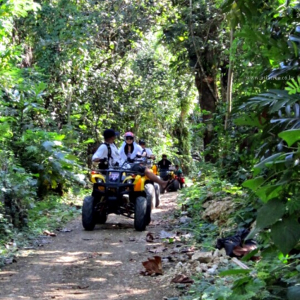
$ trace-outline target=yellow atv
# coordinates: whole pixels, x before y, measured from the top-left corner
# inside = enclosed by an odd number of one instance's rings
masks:
[[[175,168],[172,166],[170,166],[169,169],[160,169],[159,171],[159,175],[162,180],[168,181],[172,181],[167,190],[167,191],[171,192],[172,191],[176,191],[180,189],[180,184],[176,175],[174,172]],[[161,189],[160,193],[164,193],[164,191],[165,190]]]
[[[91,195],[84,198],[82,210],[82,223],[85,230],[93,230],[96,224],[103,224],[107,221],[107,216],[112,213],[125,216],[134,219],[134,226],[137,231],[143,231],[150,222],[151,220],[151,211],[155,195],[153,183],[149,179],[149,178],[131,170],[120,167],[114,167],[106,170],[95,170],[91,172],[91,181],[93,184],[93,190]]]

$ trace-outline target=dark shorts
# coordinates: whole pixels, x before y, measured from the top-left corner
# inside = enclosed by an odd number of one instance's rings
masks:
[[[141,165],[137,163],[138,164],[134,164],[131,168],[131,170],[142,174],[144,175],[145,173],[146,167]]]

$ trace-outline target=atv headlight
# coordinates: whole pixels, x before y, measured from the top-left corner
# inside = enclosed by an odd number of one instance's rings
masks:
[[[103,183],[103,180],[100,178],[96,178],[96,182],[99,183]]]

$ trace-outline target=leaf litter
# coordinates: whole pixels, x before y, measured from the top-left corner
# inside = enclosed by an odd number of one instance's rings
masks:
[[[177,283],[190,284],[194,283],[194,280],[182,274],[180,274],[176,276],[171,280],[171,283]]]
[[[146,270],[145,271],[141,271],[141,274],[145,276],[150,276],[161,275],[163,274],[162,265],[162,261],[160,256],[154,256],[154,260],[153,258],[148,258],[148,261],[142,262],[142,263]]]
[[[146,241],[149,242],[153,242],[155,238],[154,239],[153,233],[149,232],[150,233],[147,233],[146,237]]]

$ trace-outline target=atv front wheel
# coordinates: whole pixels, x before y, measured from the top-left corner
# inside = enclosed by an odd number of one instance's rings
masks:
[[[174,191],[176,191],[180,189],[180,184],[178,180],[174,180],[173,185],[172,187]]]
[[[90,231],[92,231],[94,228],[96,223],[94,211],[94,197],[92,196],[88,196],[84,198],[84,200],[82,210],[82,224],[85,230]]]
[[[160,188],[159,184],[155,183],[154,182],[155,196],[155,208],[157,208],[160,204]]]
[[[146,225],[149,225],[151,221],[151,212],[153,207],[154,209],[155,205],[155,189],[153,185],[154,184],[148,183],[146,184],[145,184],[144,188],[146,195],[147,203],[146,220]]]
[[[138,231],[144,231],[146,227],[146,222],[147,222],[146,218],[147,208],[147,200],[145,197],[141,196],[138,196],[136,200],[135,206],[134,225],[135,229]]]

